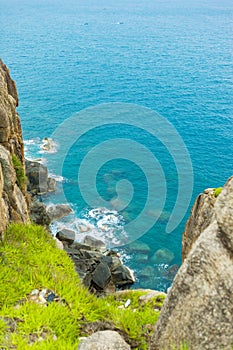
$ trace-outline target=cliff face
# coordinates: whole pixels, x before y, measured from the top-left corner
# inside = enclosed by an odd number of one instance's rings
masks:
[[[164,349],[169,350],[175,345],[178,349],[182,342],[186,342],[189,346],[189,350],[215,350],[232,349],[233,339],[232,327],[233,323],[233,202],[233,176],[227,182],[219,196],[215,198],[213,190],[207,190],[201,195],[197,199],[192,210],[191,216],[187,223],[183,239],[183,263],[174,280],[172,287],[164,304],[161,314],[157,323],[151,349],[158,350]]]
[[[9,70],[0,59],[0,235],[1,237],[8,223],[12,221],[25,222],[29,221],[28,206],[26,200],[26,185],[22,182],[19,189],[19,175],[22,178],[25,166],[23,141],[22,138],[22,131],[19,117],[16,111],[16,107],[18,106],[18,96],[15,82],[11,79]],[[17,159],[19,172],[21,170],[21,175],[15,171],[15,163],[13,166],[12,157]]]

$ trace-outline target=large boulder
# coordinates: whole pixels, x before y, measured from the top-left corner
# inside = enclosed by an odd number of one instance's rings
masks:
[[[189,350],[201,350],[232,349],[233,339],[232,327],[233,323],[233,211],[233,176],[227,182],[217,199],[213,190],[206,191],[203,195],[199,196],[193,208],[192,213],[185,230],[183,250],[184,261],[176,276],[166,299],[156,326],[154,335],[150,349],[156,350],[178,348],[182,342],[187,343]]]

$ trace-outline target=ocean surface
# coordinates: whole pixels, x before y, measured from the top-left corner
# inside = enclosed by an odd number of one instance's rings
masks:
[[[68,202],[75,211],[72,215],[52,226],[53,233],[63,225],[76,229],[78,241],[88,234],[103,239],[108,246],[119,250],[123,260],[134,270],[137,280],[135,287],[167,290],[181,261],[181,242],[185,224],[196,196],[207,187],[221,187],[233,172],[233,101],[233,62],[232,58],[233,36],[233,3],[229,0],[218,1],[150,0],[99,1],[19,0],[0,0],[0,56],[10,69],[12,77],[16,80],[20,99],[18,110],[21,118],[26,155],[30,158],[40,158],[48,167],[51,174],[58,180],[57,193],[41,198],[48,204],[53,203]],[[49,152],[41,148],[44,138],[53,138],[55,142]],[[139,216],[144,209],[145,216]],[[176,203],[179,210],[174,212]],[[151,200],[148,207],[147,198]]]

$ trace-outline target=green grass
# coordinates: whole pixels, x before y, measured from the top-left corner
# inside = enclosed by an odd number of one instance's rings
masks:
[[[214,192],[214,196],[217,197],[218,197],[218,196],[221,192],[222,191],[222,187],[218,187],[220,188],[215,188],[213,194]]]
[[[6,232],[4,242],[0,242],[0,261],[1,265],[0,274],[0,349],[7,349],[59,349],[69,350],[77,348],[80,336],[86,335],[83,330],[85,325],[96,321],[107,321],[112,323],[114,327],[121,330],[127,334],[130,340],[135,341],[139,349],[147,349],[147,342],[153,331],[153,326],[158,318],[159,312],[154,309],[160,308],[164,297],[156,298],[144,306],[139,304],[138,299],[142,292],[132,291],[119,296],[112,295],[105,298],[97,298],[86,290],[81,283],[75,271],[73,263],[64,251],[57,249],[53,239],[42,227],[33,225],[12,224]],[[32,289],[50,288],[66,303],[53,302],[46,306],[37,304],[26,299]],[[124,304],[127,299],[131,299],[131,305],[126,309],[117,308]],[[6,320],[10,320],[16,325],[13,332]],[[20,304],[17,303],[25,298],[24,302]]]
[[[24,169],[20,161],[17,157],[17,156],[13,154],[12,157],[12,161],[16,174],[16,180],[17,184],[21,190],[22,189],[23,189],[26,184],[27,178],[26,178]]]

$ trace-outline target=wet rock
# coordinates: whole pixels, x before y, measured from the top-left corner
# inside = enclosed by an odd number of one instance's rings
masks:
[[[90,336],[83,340],[81,342],[78,347],[78,350],[130,350],[130,346],[125,341],[116,331],[104,330],[106,331],[101,331],[94,333]]]
[[[70,229],[64,228],[63,229],[57,232],[56,236],[60,241],[65,242],[69,244],[72,244],[74,242],[75,238],[75,231]]]
[[[59,204],[55,205],[52,205],[47,208],[47,213],[51,221],[53,221],[61,219],[67,216],[73,212],[72,208],[69,205],[65,204]]]
[[[160,263],[168,264],[174,259],[174,255],[171,251],[166,248],[162,248],[164,249],[158,249],[151,258],[150,261],[155,264],[162,264]]]

